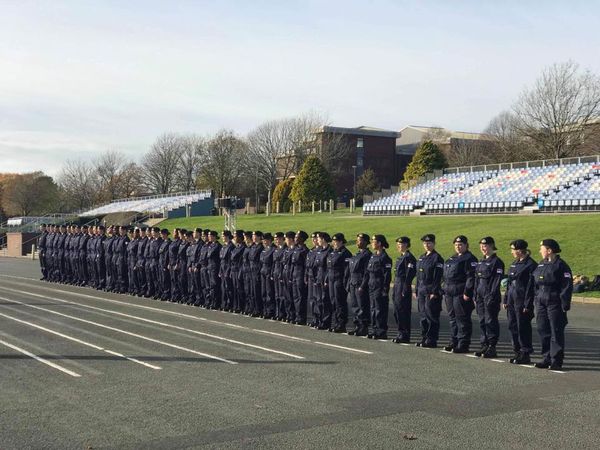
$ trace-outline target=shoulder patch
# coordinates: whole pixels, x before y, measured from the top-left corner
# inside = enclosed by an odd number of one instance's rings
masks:
[[[476,262],[471,262],[471,266],[474,267],[475,267],[479,264]]]
[[[503,270],[501,269],[497,269],[497,273],[500,274],[504,273],[503,272]]]
[[[436,267],[441,268],[445,267],[444,266],[442,263],[438,263],[437,265],[436,263]]]
[[[564,275],[565,278],[571,278],[571,274],[569,272],[565,272]]]
[[[408,262],[407,267],[412,268],[415,266],[411,263],[409,263]]]

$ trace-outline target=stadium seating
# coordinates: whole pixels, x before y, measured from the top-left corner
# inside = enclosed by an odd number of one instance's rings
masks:
[[[593,210],[600,209],[600,164],[595,162],[528,167],[446,174],[409,189],[364,204],[362,213],[366,215],[381,215],[408,214],[415,209],[427,214],[450,214],[473,213],[516,212],[531,204],[542,212],[554,210]]]
[[[120,212],[128,212],[132,211],[141,213],[164,214],[164,213],[193,203],[211,197],[211,191],[202,191],[188,194],[178,194],[161,196],[145,197],[131,199],[117,200],[105,205],[78,214],[85,217],[97,216]]]

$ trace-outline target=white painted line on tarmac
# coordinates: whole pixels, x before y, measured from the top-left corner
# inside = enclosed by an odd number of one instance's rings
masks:
[[[557,370],[548,370],[551,372],[555,373],[564,374],[568,372]]]
[[[46,286],[38,286],[50,291],[63,293],[80,297],[85,297],[120,305],[144,309],[191,319],[233,328],[255,333],[269,334],[280,337],[313,344],[323,345],[309,339],[305,339],[287,335],[249,327],[205,318],[180,312],[165,310],[165,309],[136,304],[127,302],[109,299],[92,295],[58,289],[50,288]],[[329,347],[352,351],[363,354],[373,354],[373,352],[366,351],[349,347],[326,345]],[[2,289],[20,293],[24,293],[44,297],[39,294],[34,294],[27,291],[22,291],[2,286]],[[240,317],[248,317],[243,315]],[[21,277],[13,277],[16,278],[23,278]],[[280,322],[288,324],[287,322]]]
[[[73,377],[81,377],[81,375],[77,373],[63,367],[57,364],[47,360],[32,353],[26,350],[2,340],[0,340],[0,344],[4,345],[36,360],[51,367],[56,369]]]
[[[491,361],[502,363],[506,362],[505,360],[497,359],[491,359]]]
[[[187,352],[233,365],[239,364],[237,362],[191,349],[167,342],[117,328],[84,319],[78,317],[65,314],[45,308],[34,305],[28,304],[14,300],[10,301],[21,304],[25,306],[44,311],[57,315],[106,329],[141,339]],[[26,293],[29,295],[37,296],[45,298],[50,298],[38,294]]]
[[[356,349],[348,347],[333,344],[317,341],[313,341],[314,343],[325,346],[330,347],[341,349],[348,351],[361,353],[366,354],[372,354],[372,352],[363,350]]]
[[[130,361],[156,370],[161,370],[161,367],[146,363],[135,358],[129,357],[117,352],[109,350],[99,346],[79,339],[47,328],[3,313],[0,313],[1,316],[20,323],[33,327],[46,332],[83,345],[101,351],[114,355],[115,355]],[[3,297],[0,297],[1,300],[14,301]]]
[[[53,297],[30,293],[23,291],[18,291],[29,295],[38,296],[63,303],[80,306],[86,308],[111,314],[137,320],[183,331],[238,345],[256,349],[271,353],[279,354],[285,356],[295,359],[305,359],[303,356],[249,343],[227,338],[220,336],[191,329],[150,319],[93,306],[65,300]]]
[[[464,356],[472,358],[476,358],[479,359],[480,357],[470,354],[468,354],[464,355]]]

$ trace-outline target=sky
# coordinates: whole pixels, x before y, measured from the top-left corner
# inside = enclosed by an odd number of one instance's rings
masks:
[[[495,115],[511,107],[522,91],[533,84],[544,68],[554,63],[571,60],[600,75],[600,1],[460,1],[292,1],[131,1],[60,1],[0,0],[0,172],[23,172],[41,170],[55,177],[66,160],[89,159],[107,150],[118,151],[136,161],[147,151],[158,136],[166,132],[212,134],[224,127],[244,135],[263,122],[315,112],[326,117],[331,125],[347,127],[366,125],[398,131],[408,125],[433,125],[461,131],[481,132]]]

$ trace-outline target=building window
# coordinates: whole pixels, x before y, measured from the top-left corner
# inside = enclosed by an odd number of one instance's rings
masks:
[[[363,155],[357,155],[357,167],[363,167],[364,163],[363,159]]]
[[[357,148],[363,148],[364,146],[363,138],[357,138]]]

